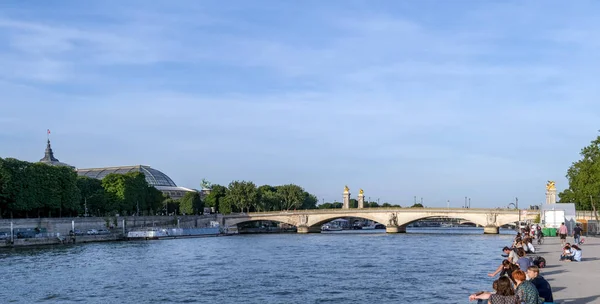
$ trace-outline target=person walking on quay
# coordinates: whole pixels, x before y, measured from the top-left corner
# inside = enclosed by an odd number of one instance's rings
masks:
[[[529,304],[540,304],[544,303],[544,299],[540,298],[538,291],[534,284],[531,282],[526,280],[526,273],[520,270],[516,270],[518,271],[513,272],[513,278],[516,283],[516,288],[515,293],[518,297],[520,303]]]
[[[527,275],[531,278],[530,281],[536,288],[538,292],[540,297],[543,298],[544,302],[548,303],[549,302],[553,302],[553,296],[551,287],[549,283],[546,279],[539,275],[539,268],[536,266],[530,266],[527,271]]]
[[[581,245],[581,239],[580,241],[581,233],[583,230],[580,226],[580,225],[578,222],[573,230],[574,243],[577,245]]]
[[[561,247],[564,247],[566,243],[566,239],[568,232],[568,230],[564,222],[562,222],[560,228],[559,226],[558,232],[560,239],[561,243]]]

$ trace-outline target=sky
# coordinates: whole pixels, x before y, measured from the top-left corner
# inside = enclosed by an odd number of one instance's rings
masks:
[[[555,179],[559,192],[567,186],[566,169],[579,158],[579,151],[598,135],[600,110],[598,76],[600,65],[600,3],[592,1],[376,1],[337,0],[275,1],[30,1],[0,1],[0,156],[38,162],[43,156],[48,128],[56,158],[79,168],[146,164],[167,174],[180,186],[199,188],[202,178],[224,186],[234,180],[248,180],[260,185],[299,184],[322,201],[341,200],[344,185],[349,185],[353,198],[362,187],[368,200],[411,206],[415,196],[428,207],[461,207],[468,196],[472,207],[505,207],[518,197],[521,207],[545,202],[545,181]]]

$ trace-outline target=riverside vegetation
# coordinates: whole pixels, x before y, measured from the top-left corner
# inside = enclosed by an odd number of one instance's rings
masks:
[[[134,214],[145,215],[174,214],[201,214],[205,207],[213,207],[215,211],[225,214],[236,212],[292,210],[296,209],[341,208],[342,202],[328,202],[317,206],[318,200],[316,196],[305,191],[301,186],[290,184],[276,186],[264,185],[258,187],[251,181],[233,181],[227,186],[212,184],[206,180],[202,180],[202,188],[209,190],[206,195],[201,196],[199,192],[189,192],[183,198],[176,200],[170,198],[146,182],[144,174],[140,172],[132,172],[125,174],[109,174],[101,180],[79,176],[72,168],[23,161],[12,158],[0,159],[0,218],[54,217],[92,215],[97,216],[130,215]],[[377,202],[365,202],[365,207],[378,207]],[[358,201],[351,199],[350,205],[356,207]],[[389,203],[384,203],[382,207],[391,207]]]

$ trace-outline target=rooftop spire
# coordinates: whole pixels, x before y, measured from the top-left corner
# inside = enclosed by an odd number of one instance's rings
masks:
[[[40,162],[58,162],[59,160],[54,157],[53,152],[51,146],[50,140],[48,138],[47,142],[47,146],[45,152],[44,158],[41,159]]]

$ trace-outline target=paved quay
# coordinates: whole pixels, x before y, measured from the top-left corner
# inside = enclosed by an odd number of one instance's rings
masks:
[[[537,253],[545,258],[547,263],[547,267],[540,270],[540,274],[548,280],[552,288],[555,303],[571,303],[575,304],[592,303],[596,303],[600,304],[600,238],[596,237],[584,237],[585,243],[580,247],[582,250],[582,262],[560,262],[559,258],[562,251],[559,238],[557,237],[546,237],[543,245],[536,245]],[[573,238],[568,236],[567,241],[573,244]]]

